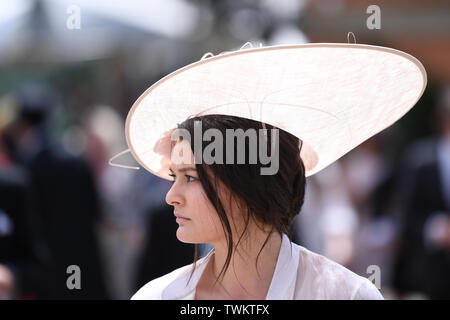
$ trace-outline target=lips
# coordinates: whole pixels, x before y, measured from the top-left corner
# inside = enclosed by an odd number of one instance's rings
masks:
[[[177,218],[178,219],[190,220],[190,219],[186,217],[176,213],[174,214]]]

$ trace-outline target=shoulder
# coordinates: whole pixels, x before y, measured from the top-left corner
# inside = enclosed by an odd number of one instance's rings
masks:
[[[362,280],[356,291],[354,293],[351,298],[353,300],[384,300],[384,298],[376,286],[370,281],[366,278],[360,277],[362,278]]]
[[[165,288],[181,275],[187,272],[188,268],[193,265],[186,265],[158,278],[152,280],[139,289],[131,298],[131,300],[162,300],[162,294]]]
[[[383,299],[383,297],[375,285],[366,278],[362,277],[341,265],[319,254],[310,251],[303,247],[299,246],[300,250],[300,259],[298,280],[299,290],[302,291],[302,296],[306,296],[311,299],[339,299],[374,300]]]

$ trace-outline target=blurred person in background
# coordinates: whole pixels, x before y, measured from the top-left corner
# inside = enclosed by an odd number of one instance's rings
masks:
[[[101,245],[106,261],[108,287],[114,299],[127,299],[143,284],[172,269],[188,263],[194,255],[193,247],[178,242],[175,236],[176,224],[171,217],[170,207],[162,200],[170,187],[169,182],[155,177],[151,174],[143,170],[122,170],[108,165],[108,159],[124,148],[125,142],[122,133],[124,129],[124,123],[117,111],[109,105],[96,105],[90,109],[83,119],[83,133],[86,141],[85,148],[86,157],[93,167],[103,208],[103,217],[100,230]]]
[[[103,215],[99,230],[99,236],[105,262],[106,272],[105,276],[107,285],[113,299],[127,299],[131,291],[131,280],[134,262],[139,249],[143,231],[139,227],[143,225],[140,201],[136,200],[138,191],[132,180],[137,174],[134,170],[121,170],[108,166],[108,157],[122,147],[124,142],[120,136],[123,126],[122,120],[116,110],[108,105],[94,105],[82,118],[82,129],[69,130],[69,134],[78,132],[79,139],[84,147],[83,153],[93,169],[94,178],[98,186],[99,197],[101,202]],[[66,141],[74,140],[71,138]]]
[[[390,297],[390,288],[392,261],[395,250],[397,231],[396,211],[393,205],[395,199],[393,191],[393,186],[398,169],[393,161],[385,154],[384,146],[389,146],[389,142],[395,141],[395,136],[400,134],[395,127],[390,127],[385,131],[364,142],[360,147],[344,158],[343,165],[344,176],[343,183],[350,197],[358,217],[358,226],[352,239],[354,251],[349,266],[351,270],[359,274],[371,275],[373,270],[379,270],[379,276],[376,280],[376,285],[380,287],[384,295]]]
[[[344,173],[341,160],[338,160],[326,169],[311,177],[308,177],[309,183],[306,192],[308,196],[305,200],[305,206],[303,214],[296,217],[295,231],[300,243],[310,249],[317,252],[338,263],[348,267],[353,256],[354,246],[353,239],[355,231],[358,226],[358,216],[349,196],[349,192],[343,183],[344,179]]]
[[[47,264],[48,253],[42,245],[39,222],[35,220],[30,207],[28,178],[25,171],[6,162],[6,157],[0,145],[0,152],[3,156],[0,162],[0,300],[9,299],[38,299],[43,297],[45,284],[43,280],[47,274]]]
[[[33,218],[39,222],[43,229],[43,241],[49,252],[49,274],[44,298],[53,299],[103,299],[108,297],[103,279],[102,259],[97,243],[96,226],[100,213],[97,189],[88,163],[80,157],[71,156],[57,143],[51,139],[47,125],[47,118],[58,101],[56,91],[49,86],[39,83],[31,83],[23,86],[16,93],[18,117],[6,127],[2,135],[2,143],[8,156],[15,165],[23,168],[29,176],[30,202]],[[69,289],[67,283],[69,275],[68,267],[76,264],[80,269],[81,289]]]
[[[390,280],[391,262],[394,252],[396,231],[395,218],[391,214],[390,208],[391,176],[395,171],[389,166],[380,149],[385,136],[387,142],[391,137],[382,132],[363,143],[357,148],[325,170],[311,177],[307,190],[309,197],[305,202],[304,213],[298,217],[297,225],[300,229],[299,235],[302,244],[345,266],[357,274],[368,278],[371,274],[369,266],[378,266],[381,272],[380,283],[376,283],[384,294],[390,295],[388,284]]]
[[[401,242],[395,268],[394,281],[395,287],[403,297],[418,294],[423,297],[434,299],[450,299],[450,139],[450,86],[445,86],[438,101],[434,122],[438,134],[413,142],[405,152],[404,161],[404,172],[401,184],[404,191],[404,207]]]

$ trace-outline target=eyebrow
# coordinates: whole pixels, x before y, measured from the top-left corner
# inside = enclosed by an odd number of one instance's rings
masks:
[[[181,168],[177,171],[179,172],[194,171],[196,171],[196,168],[192,167],[184,167],[186,168]],[[173,172],[172,168],[169,168],[169,169],[173,174],[174,170]]]

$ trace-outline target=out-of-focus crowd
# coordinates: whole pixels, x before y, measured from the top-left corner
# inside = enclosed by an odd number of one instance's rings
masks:
[[[105,106],[96,107],[76,133],[84,137],[84,154],[75,155],[69,142],[55,140],[49,135],[48,120],[58,98],[56,90],[41,84],[30,84],[17,91],[8,103],[14,103],[15,118],[1,128],[0,151],[0,294],[2,298],[28,299],[127,298],[143,284],[178,267],[193,262],[193,246],[181,243],[175,238],[176,228],[172,210],[163,200],[171,184],[143,170],[127,170],[107,165],[109,156],[117,151],[123,132],[123,121],[112,108]],[[307,189],[304,207],[295,221],[294,238],[297,243],[334,260],[356,272],[373,280],[387,298],[450,298],[450,292],[450,126],[450,90],[447,86],[442,92],[435,113],[436,134],[414,140],[394,160],[386,156],[386,148],[397,133],[395,127],[372,138],[326,169],[307,179]],[[81,290],[70,290],[68,283],[73,265],[79,267]],[[7,109],[4,104],[2,116],[7,117]]]

